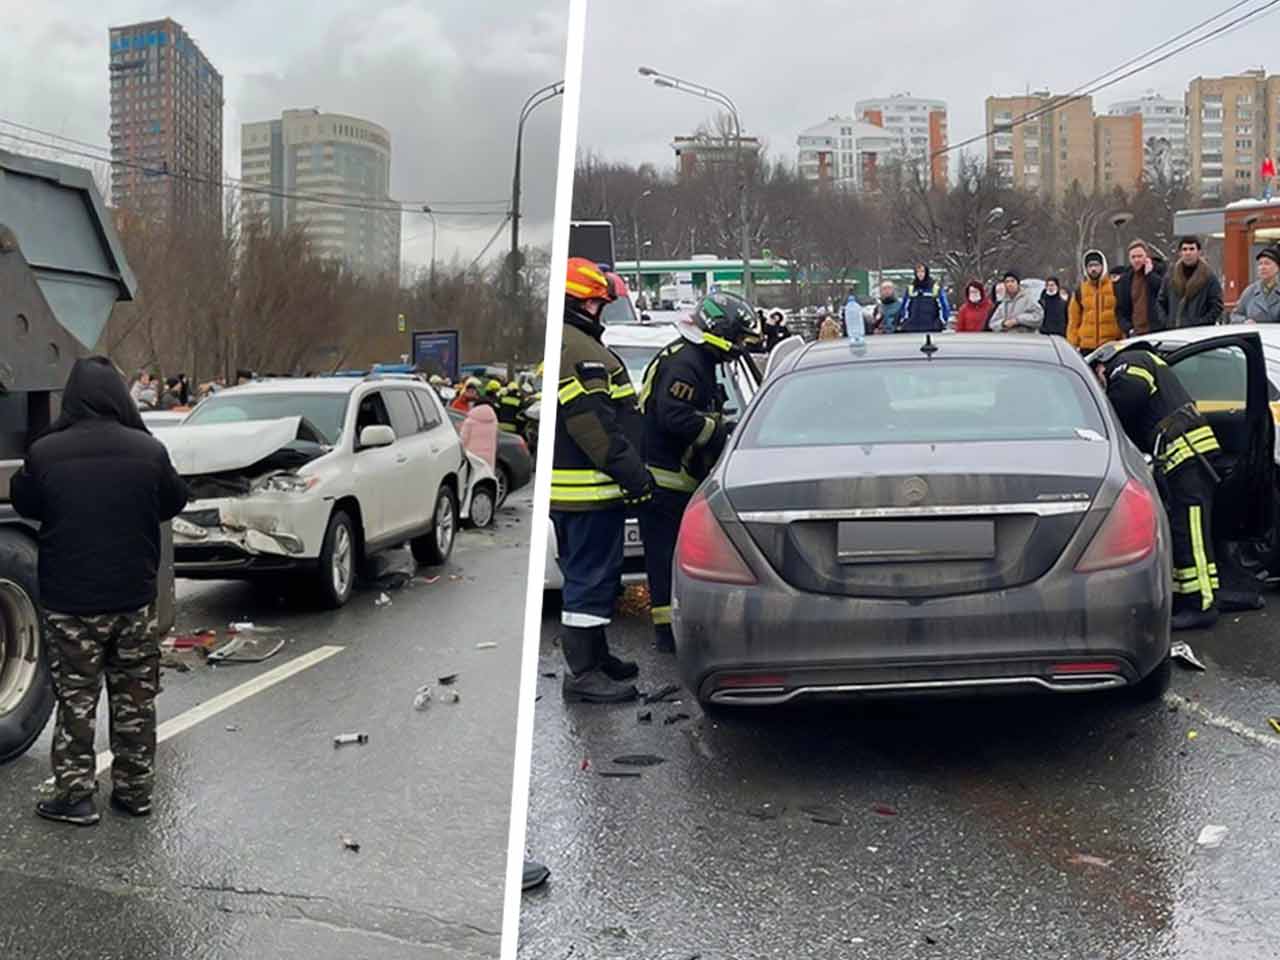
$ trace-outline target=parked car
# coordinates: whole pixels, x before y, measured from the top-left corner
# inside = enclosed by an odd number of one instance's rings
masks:
[[[639,389],[645,369],[656,354],[680,335],[675,323],[622,323],[606,328],[603,341],[620,359],[626,367],[633,384]],[[718,376],[726,397],[725,414],[728,419],[736,419],[754,394],[759,381],[757,369],[748,358],[742,358],[731,365],[718,367]],[[625,528],[624,555],[624,582],[639,582],[645,578],[644,553],[637,520],[629,517]],[[543,590],[560,590],[563,586],[563,578],[557,562],[558,550],[554,528],[548,519],[548,541]]]
[[[826,695],[999,691],[1073,692],[1127,688],[1143,698],[1159,697],[1169,684],[1171,568],[1168,525],[1150,469],[1120,427],[1100,385],[1080,357],[1058,338],[977,334],[963,338],[881,337],[859,352],[836,340],[787,350],[774,363],[726,451],[685,514],[676,555],[673,615],[682,680],[703,704],[768,705]]]
[[[500,509],[504,505],[509,494],[524,487],[530,482],[533,472],[533,461],[527,444],[519,435],[500,431],[498,437],[497,462],[495,471],[497,487],[497,496],[496,507]],[[459,411],[447,407],[447,412],[456,429],[460,427],[467,416]]]
[[[285,575],[306,577],[327,606],[346,604],[363,560],[374,553],[408,542],[420,563],[442,564],[450,557],[462,507],[473,495],[470,485],[496,503],[497,482],[465,459],[458,436],[434,392],[413,377],[375,376],[363,379],[316,378],[263,381],[224,390],[200,403],[179,428],[158,430],[178,471],[192,488],[192,501],[174,524],[176,574],[190,579],[249,579]]]

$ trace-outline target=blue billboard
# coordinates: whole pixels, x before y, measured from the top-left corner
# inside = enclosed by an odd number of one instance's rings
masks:
[[[412,361],[415,369],[430,375],[438,374],[455,383],[459,380],[460,352],[460,339],[458,330],[440,330],[436,331],[415,331],[412,335]]]

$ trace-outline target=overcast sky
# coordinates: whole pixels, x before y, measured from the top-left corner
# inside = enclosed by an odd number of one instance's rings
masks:
[[[0,117],[103,146],[109,145],[108,27],[169,16],[180,22],[224,77],[224,169],[234,177],[240,174],[240,123],[278,118],[284,108],[314,108],[362,117],[388,127],[392,140],[392,186],[397,200],[498,200],[509,205],[516,121],[525,98],[536,88],[563,77],[567,0],[331,0],[164,0],[0,0],[4,54],[0,55]],[[549,245],[560,118],[559,99],[541,106],[526,126],[522,240]],[[501,215],[490,219],[439,217],[438,258],[474,257],[500,223]],[[403,220],[404,258],[410,262],[430,262],[431,224],[419,214]],[[29,147],[0,136],[0,147],[20,150]]]
[[[764,137],[772,154],[794,162],[797,133],[836,114],[851,114],[856,100],[903,92],[947,101],[952,144],[983,131],[985,97],[1046,88],[1063,94],[1226,8],[1229,0],[1084,0],[1026,3],[949,0],[844,0],[645,0],[642,14],[630,0],[590,0],[578,150],[593,150],[609,159],[652,163],[673,170],[672,136],[691,133],[717,109],[703,100],[655,86],[635,73],[641,64],[722,90],[737,102],[745,133]],[[1261,64],[1280,41],[1280,6],[1269,15],[1100,92],[1093,100],[1096,112],[1153,88],[1165,95],[1181,99],[1191,77],[1223,75]],[[1231,14],[1206,29],[1230,22]]]

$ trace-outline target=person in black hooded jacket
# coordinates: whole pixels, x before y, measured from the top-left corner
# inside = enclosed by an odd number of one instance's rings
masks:
[[[108,688],[111,719],[113,807],[132,816],[145,816],[151,812],[156,730],[155,711],[160,653],[155,605],[161,549],[161,524],[175,517],[188,502],[189,492],[172,465],[165,447],[148,432],[121,376],[105,357],[92,357],[76,361],[63,393],[60,417],[31,445],[22,468],[11,480],[12,503],[20,515],[39,523],[39,581],[45,636],[58,707],[52,751],[55,798],[38,803],[37,812],[47,819],[83,825],[97,823],[95,735],[96,706],[104,677]]]
[[[1040,297],[1040,303],[1044,311],[1044,318],[1040,330],[1042,334],[1066,337],[1068,322],[1068,296],[1060,289],[1059,278],[1052,276],[1046,279],[1044,288]]]

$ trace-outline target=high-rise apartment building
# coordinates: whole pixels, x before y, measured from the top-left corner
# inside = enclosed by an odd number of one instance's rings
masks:
[[[877,189],[879,169],[894,157],[899,140],[888,131],[880,127],[846,117],[837,116],[801,132],[797,138],[797,170],[806,179],[844,189],[871,191]]]
[[[220,229],[222,210],[222,149],[223,79],[180,24],[167,18],[109,28],[109,68],[111,95],[112,204],[119,209],[152,222],[172,223],[196,217]]]
[[[1168,182],[1182,180],[1187,176],[1189,165],[1186,106],[1183,101],[1161,97],[1153,90],[1142,97],[1113,103],[1107,111],[1110,116],[1140,116],[1142,120],[1144,177],[1151,182]]]
[[[276,231],[303,225],[317,254],[341,261],[350,270],[364,277],[400,276],[401,212],[390,198],[391,140],[386,128],[359,118],[307,109],[284,111],[281,119],[243,124],[241,140],[241,177],[247,185],[241,202],[246,215],[264,218]]]
[[[1275,156],[1280,145],[1280,76],[1268,77],[1263,69],[1255,69],[1236,76],[1213,78],[1198,77],[1191,81],[1186,96],[1190,181],[1191,188],[1205,198],[1226,200],[1260,194],[1259,171],[1264,156]]]
[[[855,105],[855,117],[859,120],[884,129],[895,138],[898,159],[927,165],[929,184],[935,187],[946,187],[948,180],[948,154],[942,152],[948,145],[948,130],[947,107],[945,101],[916,98],[906,94],[896,94],[886,98],[860,100]]]
[[[677,136],[673,138],[671,145],[676,157],[678,172],[681,177],[692,176],[701,166],[736,164],[744,158],[750,163],[758,162],[762,145],[757,137],[744,135],[736,139],[732,134],[724,135],[700,132],[690,136]]]
[[[1095,127],[1091,98],[1070,99],[1051,95],[1047,90],[1024,96],[986,98],[987,159],[1011,186],[1062,196],[1076,181],[1087,193],[1095,186]]]
[[[1144,176],[1144,118],[1137,113],[1119,116],[1100,116],[1095,118],[1095,183],[1097,192],[1106,193],[1118,188],[1131,191],[1137,188]]]

